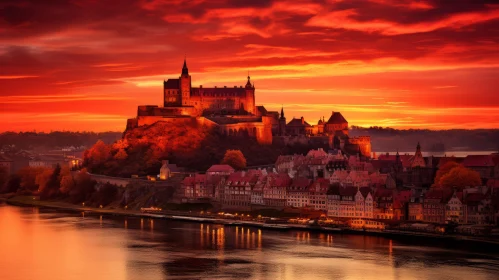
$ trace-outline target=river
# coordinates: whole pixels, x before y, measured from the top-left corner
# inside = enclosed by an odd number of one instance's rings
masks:
[[[0,280],[97,280],[142,279],[146,280],[163,279],[339,279],[439,279],[444,280],[471,279],[475,280],[496,279],[499,272],[499,254],[454,249],[450,246],[424,246],[408,241],[402,242],[380,237],[315,233],[295,231],[278,232],[245,227],[236,227],[165,220],[132,218],[71,213],[63,213],[45,209],[0,205]]]

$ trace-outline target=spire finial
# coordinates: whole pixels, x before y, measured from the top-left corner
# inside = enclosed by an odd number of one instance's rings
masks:
[[[182,69],[182,75],[188,75],[188,69],[186,63],[186,55],[184,58],[184,63]]]

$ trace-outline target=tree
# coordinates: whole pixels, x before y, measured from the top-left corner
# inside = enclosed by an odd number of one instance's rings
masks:
[[[128,155],[124,149],[120,148],[116,154],[114,155],[114,159],[120,161],[127,159]]]
[[[452,168],[450,172],[441,177],[439,184],[441,187],[449,189],[456,188],[460,191],[466,187],[473,187],[481,185],[481,179],[479,173],[473,170],[466,168],[462,166],[459,166]]]
[[[60,180],[60,189],[59,189],[62,194],[68,194],[76,185],[76,183],[74,179],[72,174],[65,174],[67,175],[63,175]]]
[[[74,189],[73,187],[69,192],[70,201],[74,203],[80,203],[85,201],[93,194],[95,190],[95,186],[96,182],[92,180],[85,167],[78,172],[74,179],[75,183]]]
[[[61,167],[58,163],[49,178],[45,186],[41,192],[40,193],[40,199],[49,199],[54,197],[59,194],[60,185],[60,181]]]
[[[86,161],[90,164],[96,166],[100,165],[104,163],[110,158],[111,154],[111,150],[110,146],[105,144],[102,140],[98,140],[95,145],[85,152],[84,156],[85,160]]]
[[[39,192],[43,191],[46,187],[49,180],[53,172],[53,169],[47,168],[42,171],[42,172],[37,174],[35,179],[35,183],[38,187],[38,192]]]
[[[435,185],[439,185],[439,183],[442,177],[450,172],[452,169],[461,165],[453,161],[450,161],[446,163],[439,168],[436,174],[435,179],[434,181]]]
[[[4,186],[2,192],[7,193],[15,193],[19,189],[21,180],[20,176],[16,174],[11,174],[13,175],[10,175],[8,180],[6,184]],[[0,189],[1,191],[1,187]]]
[[[8,179],[8,171],[6,167],[0,166],[0,189],[7,183]]]
[[[21,179],[20,188],[27,191],[37,191],[39,187],[36,181],[37,176],[45,171],[48,168],[38,167],[27,167],[20,169],[17,173],[20,177]]]
[[[246,159],[243,154],[240,150],[227,150],[222,161],[222,164],[227,164],[231,166],[235,169],[242,169],[246,168]]]

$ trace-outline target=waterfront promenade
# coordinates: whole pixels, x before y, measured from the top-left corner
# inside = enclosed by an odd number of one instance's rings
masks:
[[[11,205],[18,206],[29,206],[47,208],[63,211],[80,212],[91,214],[134,217],[156,219],[161,219],[185,221],[189,222],[217,224],[228,226],[242,226],[282,231],[291,230],[322,232],[341,234],[352,234],[361,235],[382,236],[392,238],[400,238],[421,239],[435,242],[461,242],[475,244],[483,244],[492,246],[499,249],[499,239],[486,237],[457,235],[458,234],[440,234],[420,232],[387,229],[383,230],[355,229],[344,227],[336,227],[316,225],[286,223],[280,224],[264,223],[255,219],[251,220],[238,220],[224,217],[220,217],[215,214],[200,214],[200,212],[195,212],[162,210],[157,213],[149,213],[136,210],[113,208],[97,208],[57,201],[40,201],[37,197],[31,196],[15,196],[10,198],[0,197],[0,203],[4,202]]]

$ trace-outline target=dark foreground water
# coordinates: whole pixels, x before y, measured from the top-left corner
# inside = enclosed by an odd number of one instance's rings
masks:
[[[225,227],[216,225],[134,218],[80,215],[33,208],[23,208],[0,205],[0,280],[19,279],[66,280],[163,279],[387,279],[491,279],[499,279],[499,256],[492,253],[467,252],[447,247],[424,247],[408,241],[401,242],[378,237],[334,235],[302,232],[276,232],[244,227]]]

